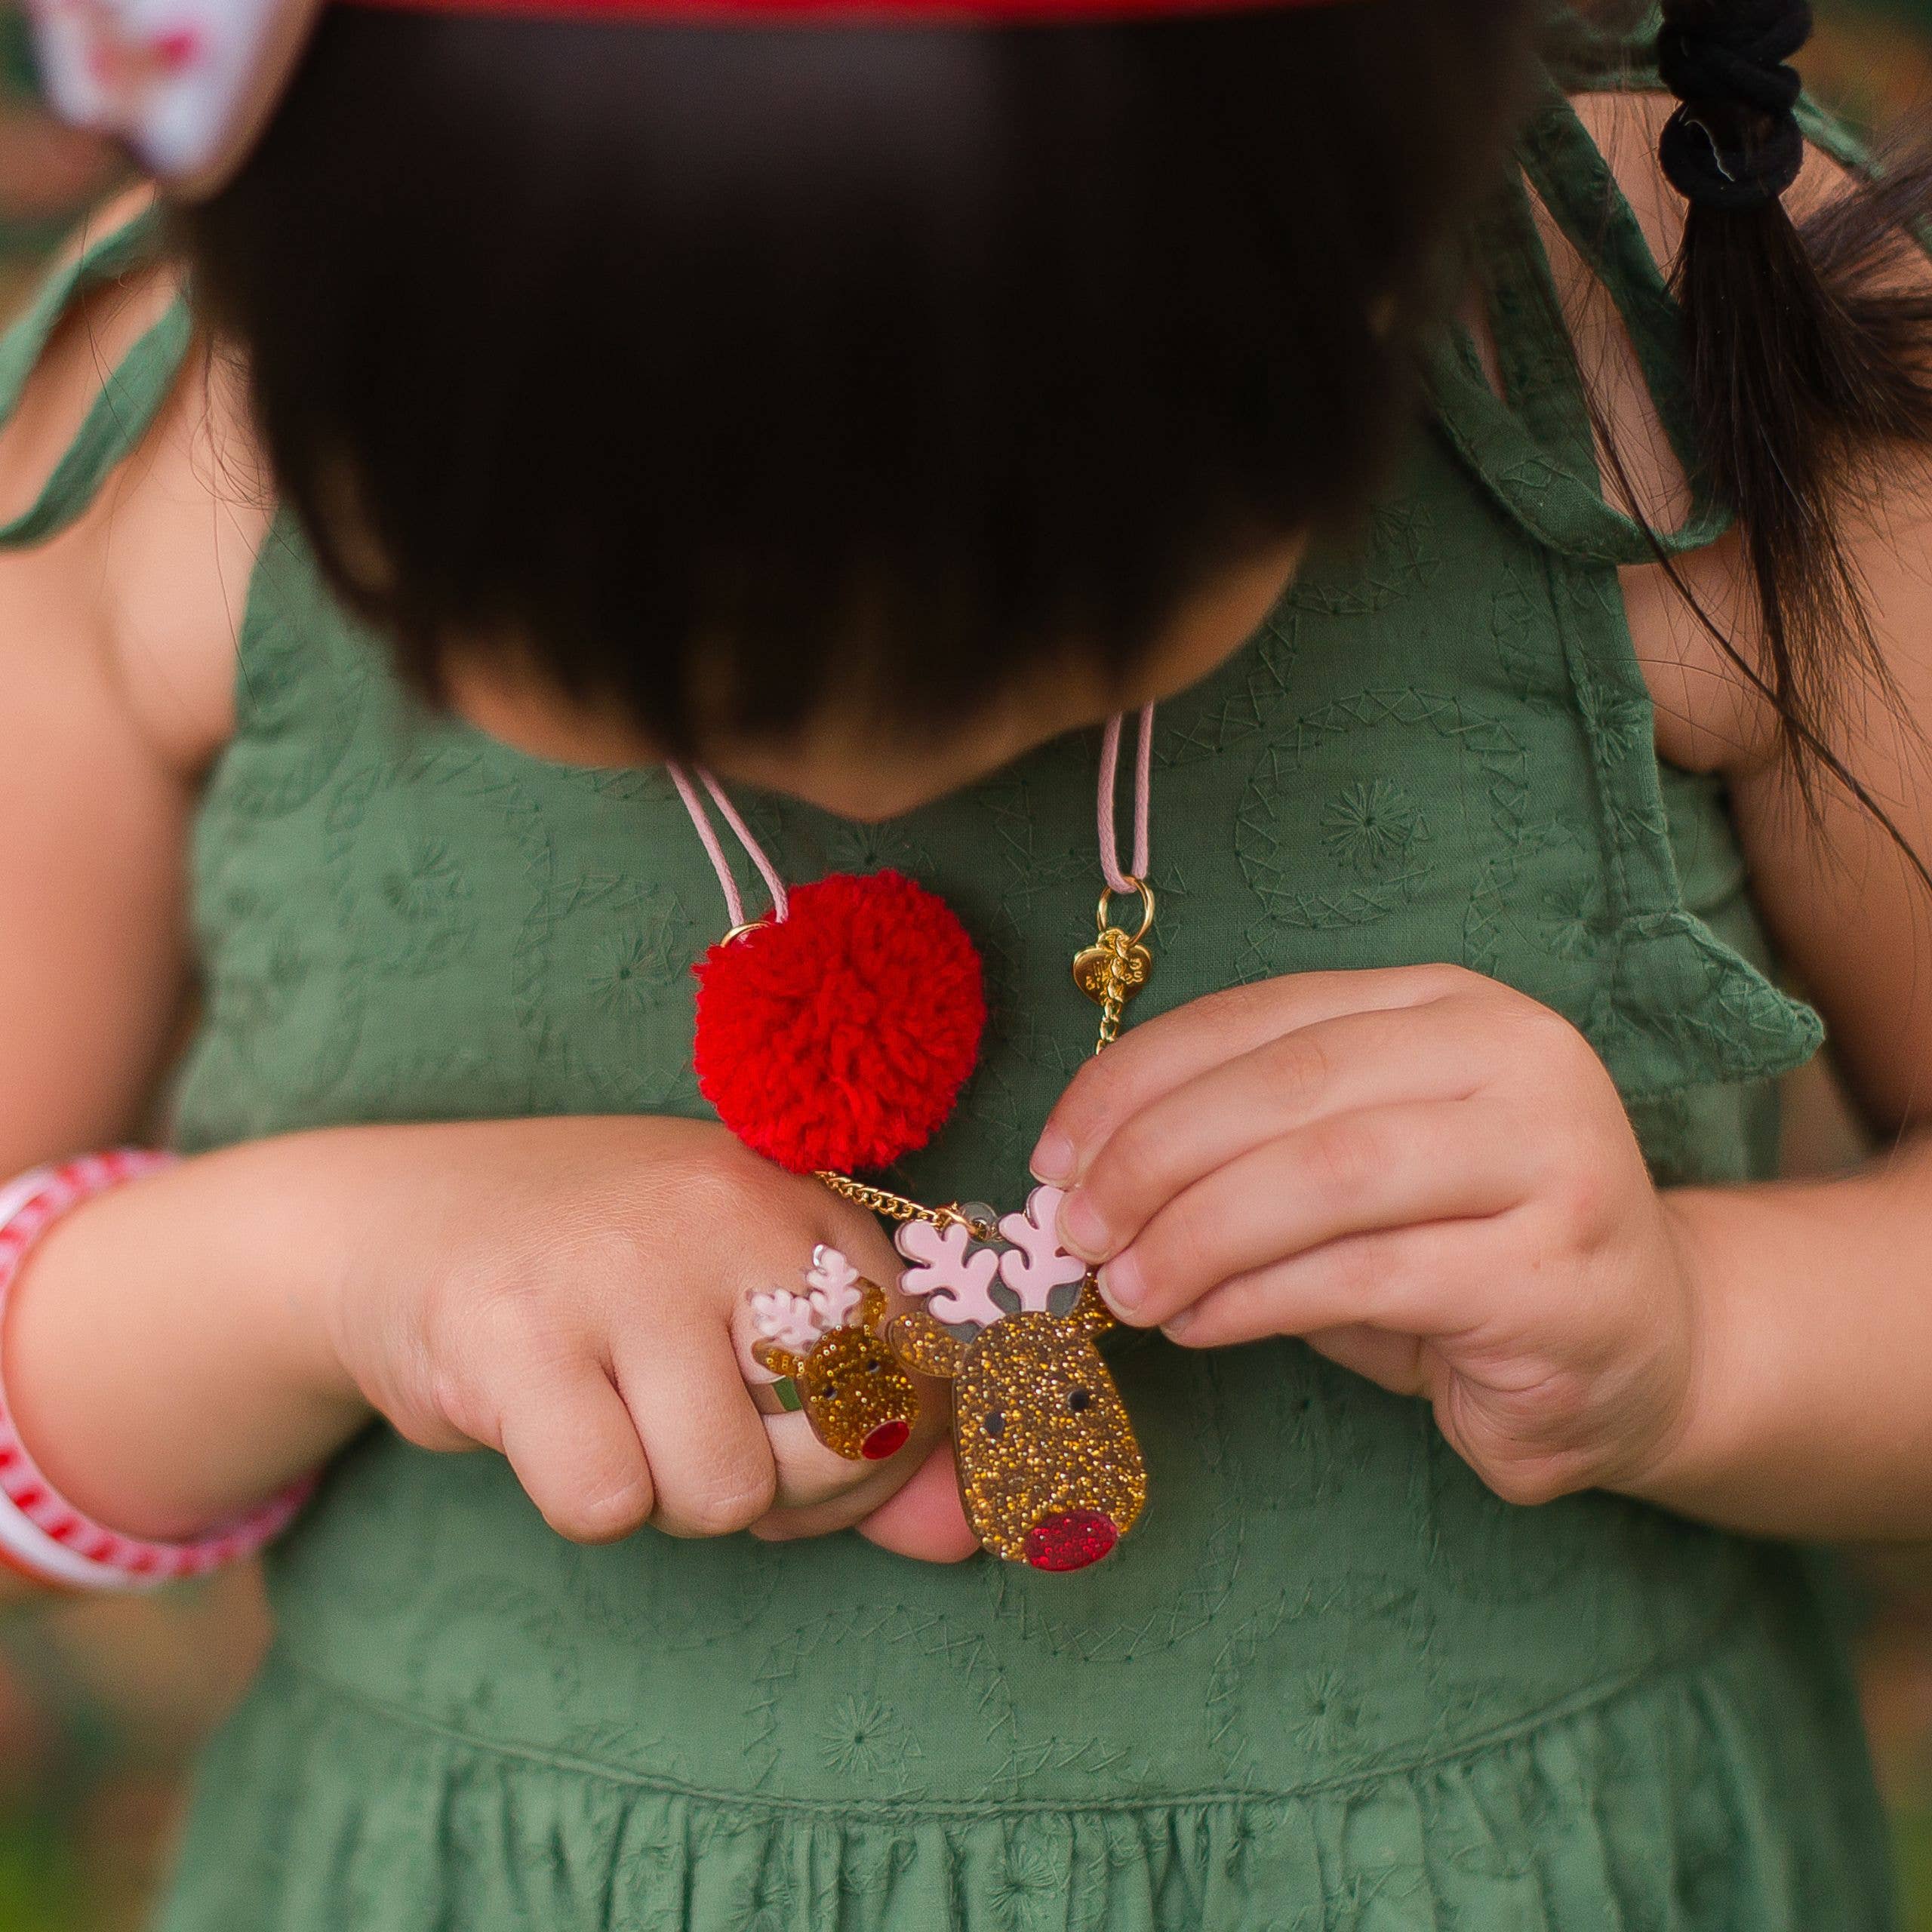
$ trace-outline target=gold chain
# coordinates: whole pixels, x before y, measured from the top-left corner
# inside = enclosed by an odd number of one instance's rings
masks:
[[[1121,1014],[1126,1011],[1126,952],[1129,940],[1118,925],[1109,925],[1100,936],[1100,942],[1107,954],[1107,971],[1100,988],[1100,1038],[1094,1041],[1094,1053],[1100,1056],[1121,1037]]]
[[[836,1195],[869,1211],[896,1222],[924,1221],[941,1228],[955,1224],[967,1227],[977,1241],[988,1241],[998,1238],[997,1229],[962,1212],[956,1203],[934,1209],[883,1189],[872,1186],[831,1170],[816,1171],[814,1177]]]
[[[1131,943],[1125,933],[1118,928],[1109,927],[1101,933],[1098,943],[1109,952],[1100,1001],[1101,1016],[1094,1054],[1096,1057],[1118,1039],[1124,1011],[1129,979],[1129,949]]]

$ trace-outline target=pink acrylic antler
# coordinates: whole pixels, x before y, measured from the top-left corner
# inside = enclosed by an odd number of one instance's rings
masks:
[[[841,1252],[825,1244],[814,1248],[811,1264],[804,1274],[808,1294],[780,1290],[754,1293],[750,1298],[756,1337],[797,1354],[808,1354],[819,1340],[841,1327],[854,1324],[863,1307],[863,1289],[857,1272]]]
[[[756,1337],[796,1354],[808,1355],[826,1331],[822,1317],[811,1297],[783,1289],[753,1293],[750,1298]]]
[[[814,1249],[812,1266],[804,1275],[812,1304],[825,1331],[853,1324],[862,1306],[863,1292],[858,1273],[841,1251],[822,1244]]]
[[[915,1263],[901,1276],[900,1287],[908,1295],[931,1297],[926,1304],[928,1312],[941,1323],[988,1326],[998,1321],[1004,1312],[990,1293],[999,1270],[1000,1251],[991,1247],[971,1251],[971,1229],[956,1220],[942,1226],[924,1221],[912,1221],[899,1229],[896,1241],[901,1254]]]
[[[999,1223],[999,1232],[1013,1246],[999,1257],[999,1273],[1006,1286],[1020,1297],[1022,1312],[1048,1312],[1053,1290],[1084,1280],[1088,1265],[1060,1247],[1057,1232],[1057,1214],[1065,1193],[1060,1189],[1044,1185],[1032,1190],[1024,1213],[1008,1214]]]

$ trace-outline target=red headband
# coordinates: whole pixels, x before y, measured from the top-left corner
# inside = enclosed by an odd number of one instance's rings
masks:
[[[179,192],[206,192],[235,166],[268,117],[325,0],[29,0],[46,88],[54,108],[73,122],[122,140]],[[1096,24],[1304,8],[1340,0],[349,0],[349,3],[423,12],[503,17],[774,26],[893,25],[946,26]]]
[[[911,26],[1100,24],[1222,14],[1309,10],[1317,5],[1340,5],[1340,0],[337,0],[338,3],[392,11],[470,16],[674,23],[688,21],[808,26],[865,25]]]

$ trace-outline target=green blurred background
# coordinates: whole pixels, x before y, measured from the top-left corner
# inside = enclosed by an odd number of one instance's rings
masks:
[[[0,1617],[0,1932],[130,1932],[140,1924],[180,1801],[183,1764],[246,1677],[264,1636],[257,1580],[245,1572],[157,1601],[66,1603]],[[1891,1805],[1912,1932],[1932,1932],[1932,1551],[1899,1552],[1861,1564],[1871,1603],[1863,1665],[1867,1715]],[[25,39],[18,17],[0,0],[0,315],[30,287],[36,263],[75,214],[115,180],[112,159],[88,143],[51,128],[32,109]],[[1818,0],[1822,30],[1805,63],[1814,87],[1867,125],[1881,128],[1932,103],[1932,0]],[[1813,1170],[1848,1157],[1847,1133],[1824,1081],[1814,1076],[1795,1095],[1793,1165]]]

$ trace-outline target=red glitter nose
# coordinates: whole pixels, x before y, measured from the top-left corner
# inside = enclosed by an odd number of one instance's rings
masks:
[[[1119,1534],[1111,1517],[1093,1510],[1075,1510],[1046,1518],[1029,1532],[1024,1543],[1025,1560],[1032,1567],[1048,1572],[1072,1571],[1088,1566],[1107,1555],[1118,1541]]]
[[[897,1453],[906,1442],[909,1435],[909,1426],[903,1420],[893,1419],[879,1425],[867,1435],[862,1445],[862,1453],[867,1460],[882,1460]]]

